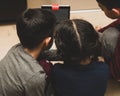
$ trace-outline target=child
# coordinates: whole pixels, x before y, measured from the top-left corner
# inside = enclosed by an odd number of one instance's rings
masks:
[[[112,76],[115,80],[120,81],[120,34],[119,36],[120,30],[120,18],[119,20],[120,16],[120,0],[95,0],[97,1],[99,6],[104,12],[106,16],[112,19],[117,19],[117,20],[107,26],[106,26],[103,28],[99,30],[98,31],[103,33],[102,42],[102,43],[104,46],[104,51],[103,53],[106,58],[106,59],[109,64],[110,69]]]
[[[44,50],[48,48],[52,41],[53,35],[54,26],[56,21],[55,20],[55,16],[51,13],[49,12],[38,8],[34,9],[28,9],[23,12],[17,20],[16,26],[17,30],[17,34],[19,38],[20,42],[20,44],[17,44],[12,47],[6,55],[0,62],[0,96],[45,96],[46,80],[46,75],[44,70],[37,60],[38,57],[40,53]]]
[[[93,27],[90,23],[84,20],[78,19],[74,19],[72,20],[68,20],[64,21],[57,25],[55,38],[55,42],[57,49],[58,54],[59,54],[62,56],[64,63],[62,64],[59,63],[54,65],[51,74],[51,80],[53,87],[55,91],[55,96],[104,96],[106,89],[107,82],[109,78],[109,69],[107,64],[102,61],[98,61],[99,54],[101,45],[99,41],[99,37],[97,33]]]

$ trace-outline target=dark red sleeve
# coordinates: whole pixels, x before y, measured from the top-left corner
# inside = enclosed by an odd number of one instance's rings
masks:
[[[117,44],[115,50],[112,60],[110,63],[110,70],[113,78],[116,80],[120,82],[120,36],[119,36]]]
[[[116,27],[119,23],[120,25],[120,19],[117,19],[117,20],[104,27],[97,31],[102,32],[104,31],[110,27]]]
[[[43,59],[39,61],[40,65],[42,66],[44,70],[47,75],[48,76],[49,76],[53,65],[52,64],[50,61]]]
[[[110,69],[112,77],[116,80],[120,82],[120,34],[116,45],[115,51],[113,55],[112,59],[109,65],[110,65]],[[116,27],[116,29],[119,24],[120,26],[120,19],[117,20],[106,26],[99,30],[99,32],[102,32],[106,30],[107,28],[112,27]]]

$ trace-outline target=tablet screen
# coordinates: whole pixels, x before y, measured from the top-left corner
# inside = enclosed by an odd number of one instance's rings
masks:
[[[56,10],[54,10],[52,5],[42,5],[41,8],[47,10],[51,12],[56,16],[57,22],[58,23],[63,20],[70,19],[70,6],[68,5],[59,5],[59,8]]]

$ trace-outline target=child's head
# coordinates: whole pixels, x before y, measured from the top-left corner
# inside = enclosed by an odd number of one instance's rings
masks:
[[[95,0],[97,1],[99,6],[104,12],[106,16],[112,19],[120,18],[120,0]]]
[[[59,54],[61,54],[63,57],[65,61],[70,62],[68,61],[73,62],[71,61],[76,62],[80,62],[80,61],[90,57],[91,56],[95,58],[96,58],[99,52],[98,51],[100,47],[99,45],[100,45],[98,38],[99,39],[98,33],[95,30],[93,26],[88,22],[84,20],[80,19],[74,19],[72,20],[68,20],[64,21],[57,25],[56,30],[55,40],[56,46],[58,50]]]
[[[55,16],[51,13],[45,10],[39,9],[40,8],[36,9],[38,8],[34,9],[28,9],[23,12],[23,14],[20,14],[22,15],[18,18],[16,26],[17,28],[17,33],[20,41],[23,46],[24,47],[29,49],[33,49],[37,47],[38,47],[38,46],[44,39],[48,37],[52,37],[53,35],[53,31],[55,23]]]

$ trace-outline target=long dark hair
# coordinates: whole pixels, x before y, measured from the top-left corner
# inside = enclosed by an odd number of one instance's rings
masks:
[[[56,46],[58,50],[58,54],[61,54],[63,57],[65,62],[69,63],[69,64],[74,62],[75,65],[75,62],[80,62],[80,61],[85,59],[90,56],[93,56],[93,59],[96,60],[100,52],[101,52],[100,47],[99,37],[93,26],[87,21],[80,19],[75,19],[71,20],[68,20],[64,21],[57,25],[56,30],[55,40]]]

